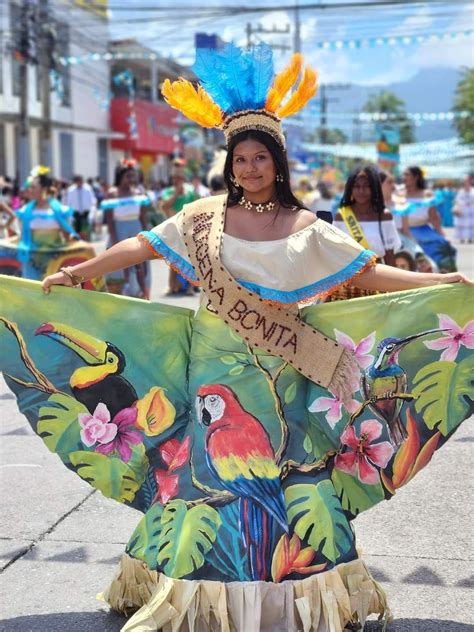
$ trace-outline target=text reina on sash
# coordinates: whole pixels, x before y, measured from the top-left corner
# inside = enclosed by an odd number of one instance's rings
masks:
[[[210,310],[222,317],[227,324],[227,317],[242,329],[255,332],[261,339],[261,343],[257,342],[258,346],[265,348],[265,342],[270,342],[275,346],[283,348],[288,347],[292,349],[293,353],[297,354],[297,332],[249,306],[245,300],[237,299],[230,307],[224,306],[224,310],[214,309]],[[225,287],[217,281],[215,272],[209,252],[209,237],[214,217],[214,213],[199,213],[194,216],[192,239],[195,245],[195,255],[198,265],[200,279],[207,292],[211,303],[215,307],[223,305],[225,294]],[[214,259],[216,265],[220,267],[221,273],[225,271],[217,255]],[[243,288],[230,277],[229,281],[240,290]],[[262,301],[262,309],[265,310],[265,305]],[[247,295],[252,295],[244,290]]]

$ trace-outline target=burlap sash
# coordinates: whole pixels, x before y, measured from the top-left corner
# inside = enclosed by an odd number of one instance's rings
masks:
[[[351,237],[357,242],[365,249],[369,249],[369,245],[367,241],[363,230],[352,208],[346,206],[339,209],[339,213],[340,213],[347,228]]]
[[[213,310],[252,347],[257,347],[285,360],[304,376],[344,399],[345,372],[349,369],[351,357],[342,346],[305,323],[297,316],[280,307],[266,303],[254,293],[237,283],[220,261],[220,249],[224,225],[227,195],[201,199],[183,208],[183,236],[192,265]]]

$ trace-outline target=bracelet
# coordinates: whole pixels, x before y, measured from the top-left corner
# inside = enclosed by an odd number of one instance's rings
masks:
[[[71,281],[73,285],[73,287],[80,287],[81,285],[85,280],[85,278],[81,276],[77,275],[74,274],[69,267],[62,267],[64,268],[60,268],[60,272],[64,273]]]

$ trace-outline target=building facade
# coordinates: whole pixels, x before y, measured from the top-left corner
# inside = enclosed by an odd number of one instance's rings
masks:
[[[41,161],[41,144],[42,134],[49,119],[50,133],[49,154],[53,175],[68,180],[75,172],[87,177],[101,176],[106,182],[111,180],[113,168],[110,159],[110,141],[115,135],[110,131],[108,107],[103,106],[109,92],[109,61],[103,56],[107,53],[108,27],[106,12],[88,8],[87,3],[62,0],[32,2],[16,0],[6,3],[0,18],[0,28],[3,33],[0,65],[0,173],[20,178],[24,161],[20,164],[21,142],[20,134],[22,95],[21,64],[25,62],[18,50],[18,41],[27,34],[31,39],[31,55],[33,59],[27,63],[27,102],[28,142],[27,160],[28,170]],[[49,79],[52,90],[49,94],[49,114],[43,98],[44,92],[40,49],[42,41],[36,36],[44,27],[50,35],[50,60]],[[25,8],[27,4],[36,6],[36,12],[25,18]],[[26,28],[25,19],[30,22]]]

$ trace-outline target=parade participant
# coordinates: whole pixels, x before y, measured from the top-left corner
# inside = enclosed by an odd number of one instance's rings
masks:
[[[395,266],[398,268],[409,271],[416,271],[417,268],[414,257],[407,251],[401,250],[395,254]]]
[[[402,216],[402,230],[403,234],[417,241],[423,250],[435,263],[441,272],[448,272],[456,270],[456,250],[445,237],[442,228],[439,214],[433,196],[426,191],[427,187],[425,178],[420,167],[413,166],[406,169],[403,175],[405,187],[405,198],[393,209],[394,213]]]
[[[317,189],[321,197],[316,201],[316,207],[317,211],[327,212],[331,212],[333,204],[333,197],[329,185],[323,181],[319,181],[317,185]]]
[[[386,208],[378,175],[374,168],[367,166],[363,168],[357,168],[348,178],[340,204],[339,212],[336,214],[334,226],[348,234],[362,246],[375,252],[379,261],[391,266],[395,265],[395,251],[400,248],[401,242],[392,215]],[[330,301],[341,300],[371,295],[375,291],[359,288],[352,285],[346,285],[326,299]]]
[[[365,246],[378,254],[378,259],[388,265],[394,266],[395,260],[394,253],[400,249],[401,244],[392,214],[386,207],[379,178],[376,170],[369,166],[362,168],[357,168],[348,178],[334,225],[350,235],[360,243],[365,240]]]
[[[89,244],[79,240],[79,236],[71,226],[72,209],[61,204],[54,196],[53,181],[49,174],[51,170],[43,165],[33,169],[25,185],[28,202],[14,213],[20,225],[20,236],[0,241],[0,270],[6,274],[20,275],[24,278],[39,280],[65,266],[92,258],[95,254]],[[105,290],[104,280],[100,278],[93,278],[87,284],[87,289]]]
[[[463,188],[459,191],[456,197],[454,213],[455,217],[455,236],[462,244],[466,241],[471,244],[474,240],[474,196],[473,175],[467,175],[464,180]]]
[[[97,202],[94,192],[90,185],[86,183],[81,175],[76,175],[73,179],[73,184],[67,188],[65,196],[65,205],[73,209],[74,224],[74,228],[83,240],[89,240],[91,235],[91,219],[95,218]]]
[[[402,232],[403,224],[402,216],[396,212],[397,207],[401,205],[404,200],[397,193],[395,177],[387,171],[379,170],[379,176],[382,188],[383,195],[386,208],[392,213],[395,224],[401,244],[400,251],[404,251],[409,253],[414,260],[417,254],[423,253],[423,249],[417,242],[406,235]]]
[[[171,170],[171,174],[172,186],[164,189],[161,194],[161,203],[160,208],[167,218],[171,217],[182,210],[185,205],[199,199],[200,195],[194,186],[186,182],[185,161],[177,157],[173,162]],[[169,285],[167,295],[176,295],[182,292],[192,292],[192,288],[189,288],[189,284],[185,277],[181,276],[172,266],[169,271]]]
[[[133,236],[139,231],[147,228],[146,219],[146,207],[150,205],[150,200],[148,196],[139,192],[137,185],[136,160],[123,159],[116,169],[114,187],[109,189],[107,198],[101,202],[101,209],[104,213],[109,233],[109,247]],[[150,267],[146,262],[140,262],[129,268],[124,269],[119,276],[115,273],[107,279],[109,291],[115,293],[128,295],[146,299],[150,299],[150,286],[151,282]]]
[[[421,308],[415,331],[406,331],[402,318],[390,314],[397,301],[382,296],[365,299],[347,318],[345,304],[315,305],[300,314],[297,307],[334,292],[341,284],[354,283],[365,289],[392,291],[420,288],[416,301],[465,319],[462,284],[473,285],[458,273],[441,278],[457,288],[438,288],[441,276],[412,273],[376,263],[376,255],[303,207],[292,192],[281,118],[297,113],[316,92],[316,74],[296,54],[286,68],[274,78],[271,49],[265,45],[244,52],[229,44],[222,51],[199,50],[194,70],[206,89],[182,80],[164,83],[163,93],[168,103],[203,126],[223,128],[228,148],[224,176],[229,194],[197,200],[159,226],[116,245],[90,263],[77,266],[43,281],[48,311],[56,320],[39,325],[35,333],[57,347],[76,350],[93,366],[81,367],[71,376],[74,398],[63,394],[64,408],[75,413],[67,418],[69,447],[52,437],[50,444],[70,467],[109,495],[147,512],[131,538],[119,571],[105,597],[114,609],[129,614],[138,609],[122,630],[159,629],[258,632],[309,630],[342,632],[346,624],[364,623],[368,613],[388,614],[385,595],[357,555],[351,519],[388,496],[418,471],[448,434],[427,425],[406,394],[407,375],[429,361],[428,349],[441,349],[429,337],[446,327],[435,328],[436,314]],[[104,273],[159,257],[203,289],[206,298],[192,323],[187,312],[170,307],[157,314],[152,327],[145,327],[146,314],[157,306],[120,304],[119,328],[126,323],[121,339],[132,355],[126,357],[117,345],[78,331],[65,322],[67,291],[52,286],[72,286],[97,273]],[[112,341],[114,298],[105,296],[92,329]],[[407,344],[418,346],[416,355],[402,356],[403,368],[397,357]],[[154,373],[146,395],[139,394],[133,383],[143,389],[143,375]],[[137,333],[130,329],[134,307],[142,311]],[[285,104],[281,104],[301,74],[302,78]],[[379,334],[377,357],[370,355]],[[464,361],[467,338],[458,362]],[[141,335],[139,348],[131,347]]]

